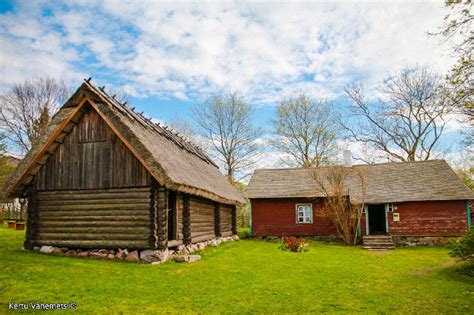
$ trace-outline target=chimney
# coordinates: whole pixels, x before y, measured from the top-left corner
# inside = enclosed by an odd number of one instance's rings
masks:
[[[343,153],[343,166],[346,167],[352,167],[352,154],[350,150],[344,150]]]

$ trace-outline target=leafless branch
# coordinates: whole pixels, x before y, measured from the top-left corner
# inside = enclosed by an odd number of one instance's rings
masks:
[[[37,140],[44,131],[49,123],[52,116],[59,108],[68,97],[69,92],[64,82],[59,82],[52,78],[32,78],[19,83],[14,84],[10,90],[5,92],[0,95],[0,129],[4,134],[7,140],[7,144],[16,151],[20,151],[22,154],[26,153]]]

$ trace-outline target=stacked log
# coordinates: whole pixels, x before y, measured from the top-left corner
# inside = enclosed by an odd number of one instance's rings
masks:
[[[35,194],[37,201],[37,218],[33,217],[32,223],[35,224],[35,237],[33,243],[37,245],[49,245],[82,248],[116,248],[120,247],[133,248],[148,248],[150,239],[150,203],[151,187],[142,187],[140,188],[102,189],[92,190],[39,191]],[[29,207],[35,207],[34,201]]]

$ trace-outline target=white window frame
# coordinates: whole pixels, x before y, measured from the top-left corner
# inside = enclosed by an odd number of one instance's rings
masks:
[[[313,222],[313,211],[312,204],[310,203],[301,203],[295,205],[296,221],[297,224],[312,224]],[[302,219],[303,217],[303,222],[299,222],[299,207],[309,207],[310,209],[310,213],[309,220],[305,213],[303,213]]]
[[[386,212],[393,212],[395,211],[395,207],[393,203],[388,203],[384,206],[386,207]]]

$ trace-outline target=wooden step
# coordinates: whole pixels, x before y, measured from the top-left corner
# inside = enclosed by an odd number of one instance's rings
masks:
[[[364,236],[363,239],[363,247],[364,249],[373,250],[385,250],[394,249],[395,247],[394,245],[392,236],[388,235],[372,235],[368,236]]]

